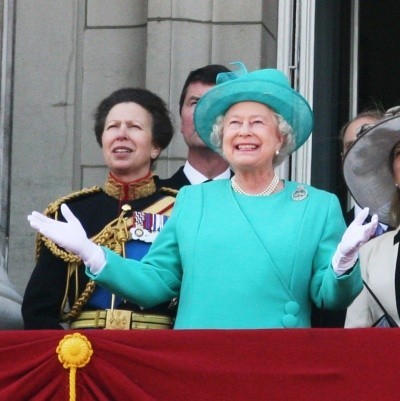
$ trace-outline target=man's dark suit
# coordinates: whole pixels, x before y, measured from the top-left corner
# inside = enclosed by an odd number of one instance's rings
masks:
[[[344,219],[346,223],[347,227],[348,226],[351,224],[355,217],[355,207],[353,206],[350,210],[345,213],[344,214]],[[370,216],[369,216],[366,218],[370,220]]]
[[[184,186],[187,185],[191,185],[191,184],[184,172],[184,168],[182,165],[177,171],[174,175],[169,178],[165,179],[160,179],[159,182],[159,186],[161,187],[165,187],[174,189],[178,190]],[[233,172],[231,170],[230,177],[232,177],[233,176]]]
[[[165,179],[160,179],[159,182],[159,186],[161,187],[165,187],[174,189],[178,190],[184,186],[187,185],[191,185],[190,181],[188,179],[183,171],[184,167],[183,166],[178,169],[176,173],[169,178]]]

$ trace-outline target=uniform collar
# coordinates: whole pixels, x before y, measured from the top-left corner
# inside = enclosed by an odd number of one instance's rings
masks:
[[[154,181],[153,175],[151,172],[146,176],[137,180],[128,183],[118,180],[110,171],[104,186],[104,190],[106,194],[110,196],[119,200],[133,200],[147,197],[153,194],[157,191],[156,185]]]

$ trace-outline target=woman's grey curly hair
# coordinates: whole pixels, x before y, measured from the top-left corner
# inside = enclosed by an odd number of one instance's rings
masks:
[[[295,146],[295,140],[294,133],[292,128],[286,120],[279,114],[273,111],[275,117],[277,122],[277,127],[279,132],[284,138],[282,146],[280,149],[279,155],[274,155],[273,166],[275,167],[281,164],[286,157],[292,152]],[[216,120],[211,133],[210,138],[211,143],[217,148],[218,153],[223,156],[222,147],[223,128],[223,124],[224,116],[220,115]]]

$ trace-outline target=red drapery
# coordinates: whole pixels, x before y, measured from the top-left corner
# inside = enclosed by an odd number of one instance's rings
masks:
[[[266,400],[270,401],[359,400],[398,400],[400,384],[400,331],[393,329],[308,329],[282,330],[160,330],[106,331],[94,330],[80,331],[90,342],[94,352],[88,365],[77,370],[76,379],[77,401],[116,401],[120,400],[161,401],[247,401]],[[2,331],[0,335],[0,400],[25,401],[69,400],[69,371],[63,368],[55,351],[59,343],[69,331]]]

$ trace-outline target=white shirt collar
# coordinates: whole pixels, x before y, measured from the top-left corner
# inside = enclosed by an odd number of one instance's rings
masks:
[[[187,160],[184,166],[183,171],[186,176],[191,184],[199,184],[204,182],[208,180],[208,178],[201,173],[192,166],[190,164]],[[229,166],[226,171],[225,171],[221,174],[213,178],[213,180],[224,179],[229,179],[231,176],[231,172]]]

